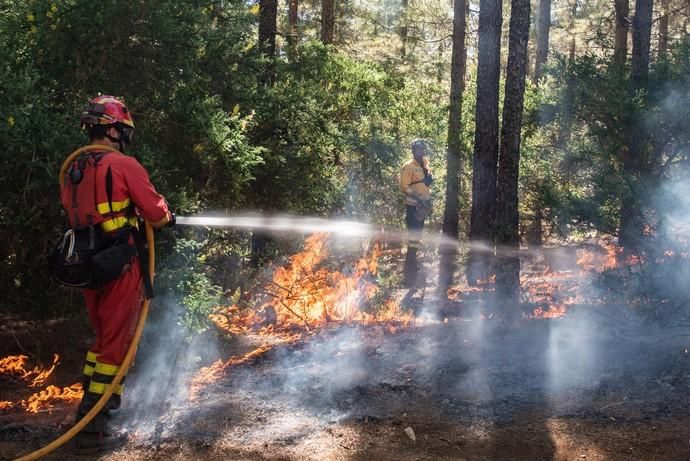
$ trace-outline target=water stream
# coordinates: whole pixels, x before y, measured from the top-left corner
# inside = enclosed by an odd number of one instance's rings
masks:
[[[464,247],[471,247],[480,252],[495,252],[509,254],[515,253],[515,249],[495,249],[491,246],[478,242],[459,241],[445,236],[437,232],[426,231],[421,235],[414,235],[402,229],[392,229],[357,221],[288,215],[268,215],[247,214],[243,215],[207,216],[177,216],[177,225],[190,226],[198,226],[252,230],[262,230],[274,233],[311,233],[320,232],[333,234],[344,237],[367,238],[377,238],[390,242],[406,242],[412,238],[422,239],[427,245],[438,245]]]

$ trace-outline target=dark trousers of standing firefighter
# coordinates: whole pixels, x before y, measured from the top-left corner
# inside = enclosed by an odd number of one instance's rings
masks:
[[[100,289],[84,289],[83,292],[89,316],[96,338],[87,355],[83,372],[84,395],[78,411],[80,417],[84,416],[95,404],[118,372],[133,339],[142,303],[143,293],[141,265],[138,257],[132,257],[129,266],[121,276]],[[123,385],[122,381],[100,413],[83,431],[89,432],[105,432],[110,412],[119,408]]]
[[[416,217],[416,206],[406,205],[406,225],[408,233],[408,241],[406,258],[404,268],[404,281],[407,286],[415,286],[419,275],[419,265],[417,261],[417,254],[420,244],[420,239],[424,224],[424,220],[418,220]]]

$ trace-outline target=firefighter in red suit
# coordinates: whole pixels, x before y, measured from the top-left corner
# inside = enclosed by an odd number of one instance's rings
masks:
[[[129,246],[134,247],[132,230],[138,227],[137,215],[148,221],[155,229],[174,223],[174,216],[169,210],[166,202],[153,186],[145,169],[135,158],[122,154],[133,136],[134,124],[131,114],[123,102],[113,96],[99,96],[91,100],[81,117],[82,126],[88,131],[91,143],[106,146],[102,152],[89,152],[88,161],[82,160],[83,170],[77,170],[80,158],[69,168],[70,174],[93,175],[88,184],[94,192],[75,193],[67,186],[61,191],[62,203],[74,228],[88,223],[78,223],[79,215],[74,210],[95,205],[99,230],[106,236],[125,235]],[[84,369],[84,395],[78,410],[78,418],[83,417],[95,404],[119,370],[133,337],[143,299],[143,269],[139,253],[134,250],[113,280],[98,288],[83,288],[87,311],[97,338],[87,353]],[[124,384],[120,384],[104,408],[75,438],[76,451],[87,453],[116,448],[127,442],[127,432],[112,430],[108,425],[112,413],[119,408]]]

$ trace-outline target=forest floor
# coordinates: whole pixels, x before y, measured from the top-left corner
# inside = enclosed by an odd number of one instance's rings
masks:
[[[620,337],[612,326],[576,308],[563,319],[524,320],[507,329],[496,322],[454,317],[445,321],[428,321],[393,332],[381,327],[342,326],[323,329],[290,344],[278,344],[263,355],[230,369],[220,378],[200,390],[192,401],[187,394],[190,372],[215,356],[240,355],[255,348],[262,339],[247,337],[205,355],[198,349],[164,346],[165,353],[145,341],[139,352],[138,362],[128,378],[128,396],[118,422],[131,430],[130,441],[124,449],[98,456],[83,456],[78,459],[129,460],[440,460],[690,460],[690,359],[687,336],[658,340]],[[50,383],[63,386],[77,382],[90,332],[83,319],[63,320],[41,325],[4,317],[0,331],[0,357],[21,352],[49,364],[54,351],[63,355]],[[56,404],[52,410],[33,415],[20,410],[0,410],[0,459],[12,459],[40,447],[69,428],[74,421],[75,404]],[[0,378],[0,401],[26,398],[27,391],[8,378]],[[68,444],[45,458],[53,460],[76,459]],[[180,356],[188,357],[183,368]],[[208,344],[217,339],[206,336]]]

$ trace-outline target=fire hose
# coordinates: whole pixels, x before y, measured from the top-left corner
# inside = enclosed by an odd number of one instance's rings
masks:
[[[14,461],[26,461],[38,459],[50,453],[70,440],[78,433],[98,414],[109,399],[127,372],[133,360],[137,347],[142,335],[149,308],[150,299],[145,298],[142,305],[138,322],[132,341],[119,370],[100,398],[87,414],[65,433],[45,446],[31,453],[17,459]],[[74,151],[63,163],[59,175],[60,187],[62,188],[66,170],[73,160],[87,152],[107,149],[111,151],[116,151],[111,147],[96,145],[88,145]],[[146,222],[146,236],[148,247],[148,273],[153,285],[155,261],[153,226]]]

